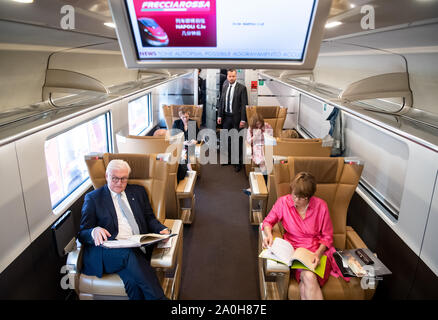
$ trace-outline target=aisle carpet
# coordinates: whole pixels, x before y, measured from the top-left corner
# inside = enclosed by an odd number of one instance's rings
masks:
[[[196,198],[194,223],[184,226],[184,245],[182,277],[179,299],[184,300],[214,300],[229,299],[233,300],[252,299],[260,299],[257,264],[257,227],[249,224],[249,197],[243,193],[241,189],[249,187],[248,180],[243,169],[236,174],[232,165],[225,166],[209,164],[203,166],[201,177],[197,182],[195,189]]]

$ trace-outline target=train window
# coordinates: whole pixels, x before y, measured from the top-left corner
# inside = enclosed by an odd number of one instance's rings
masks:
[[[150,125],[152,121],[151,110],[150,95],[152,94],[148,94],[135,99],[128,102],[128,108],[129,130],[129,135],[139,135],[144,134],[146,130]]]
[[[364,160],[365,164],[360,183],[373,197],[379,203],[384,206],[393,217],[397,219],[401,205],[409,157],[409,149],[406,143],[400,139],[362,121],[346,115],[345,128],[348,139],[345,140],[346,144],[346,156],[356,156]]]
[[[103,153],[109,151],[109,129],[108,124],[109,112],[79,125],[54,137],[52,137],[45,142],[45,148],[46,166],[48,177],[52,208],[54,208],[83,183],[88,179],[88,173],[84,158],[85,155],[91,152]]]
[[[314,138],[324,138],[328,133],[330,129],[330,125],[329,121],[326,121],[327,117],[330,113],[334,107],[312,98],[302,94],[300,96],[300,105],[298,122],[300,129],[304,131],[309,137]]]

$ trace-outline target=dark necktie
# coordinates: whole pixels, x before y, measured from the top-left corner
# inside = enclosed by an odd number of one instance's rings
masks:
[[[132,233],[135,234],[139,234],[139,229],[137,223],[131,210],[121,198],[121,194],[119,192],[116,197],[120,208],[123,214],[127,220],[132,230]]]
[[[230,85],[228,86],[227,101],[226,112],[231,113],[232,113],[231,107],[231,103],[230,99],[231,97],[232,85]]]

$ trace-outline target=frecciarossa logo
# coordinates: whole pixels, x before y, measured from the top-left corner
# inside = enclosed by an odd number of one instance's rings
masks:
[[[210,11],[210,1],[192,1],[186,0],[188,1],[143,1],[141,9],[142,12],[153,11]]]

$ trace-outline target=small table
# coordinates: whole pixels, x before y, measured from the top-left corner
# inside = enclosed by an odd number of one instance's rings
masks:
[[[251,190],[250,201],[249,217],[251,225],[259,225],[263,220],[265,216],[266,212],[268,193],[264,178],[262,173],[258,172],[250,172],[249,177],[250,186]],[[254,208],[254,203],[258,203],[260,205],[258,208]]]
[[[186,177],[179,182],[176,190],[177,202],[177,209],[180,214],[181,212],[181,218],[184,224],[190,224],[193,222],[195,211],[195,201],[194,188],[197,177],[196,171],[187,171]],[[186,202],[190,203],[188,207],[184,207]]]

